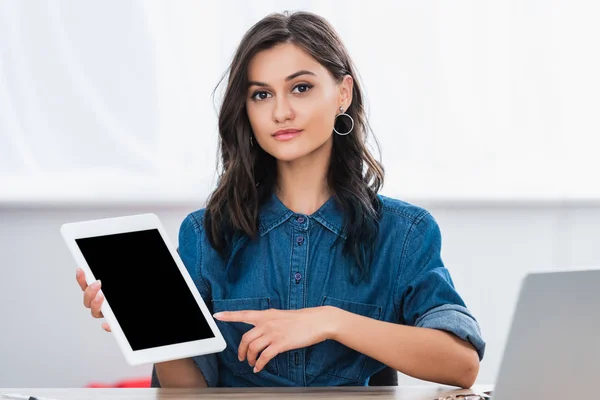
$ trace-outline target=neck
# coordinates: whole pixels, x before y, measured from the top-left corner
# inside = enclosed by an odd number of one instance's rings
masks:
[[[299,159],[291,161],[278,161],[278,173],[276,193],[279,198],[286,207],[295,212],[307,215],[311,215],[321,207],[329,198],[331,194],[327,180],[331,150],[331,143],[328,142],[312,153]]]

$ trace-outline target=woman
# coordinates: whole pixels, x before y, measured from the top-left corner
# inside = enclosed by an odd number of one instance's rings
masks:
[[[456,290],[440,256],[441,237],[438,226],[427,210],[377,194],[383,182],[383,169],[366,148],[368,127],[356,71],[344,46],[332,27],[323,18],[307,12],[269,15],[250,29],[242,40],[230,66],[227,87],[219,116],[221,172],[216,190],[210,195],[206,208],[188,214],[179,230],[179,251],[204,300],[211,306],[228,346],[220,354],[155,364],[156,371],[162,387],[321,385],[367,385],[370,377],[387,366],[416,378],[467,388],[475,382],[485,347],[478,325]],[[84,302],[94,317],[101,318],[99,284],[87,286],[81,270],[76,277],[84,292]]]

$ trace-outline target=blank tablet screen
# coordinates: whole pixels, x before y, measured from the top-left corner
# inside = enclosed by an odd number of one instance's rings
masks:
[[[95,278],[101,280],[101,288],[133,351],[215,337],[161,236],[157,229],[139,231],[78,239],[75,240]]]

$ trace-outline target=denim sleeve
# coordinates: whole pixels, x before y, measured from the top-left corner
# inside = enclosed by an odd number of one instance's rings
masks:
[[[395,299],[400,317],[400,323],[412,326],[443,330],[452,333],[461,339],[471,343],[482,361],[485,351],[485,343],[482,337],[478,322],[467,308],[463,300],[455,288],[449,272],[445,267],[441,258],[441,234],[438,225],[433,217],[428,212],[424,212],[415,221],[408,232],[404,245],[399,274],[396,288]]]
[[[183,221],[180,227],[178,238],[179,242],[178,253],[207,306],[212,314],[211,303],[211,293],[208,285],[201,275],[202,251],[202,223],[196,219],[193,214],[189,214]],[[200,356],[192,357],[196,365],[202,373],[206,382],[209,387],[217,386],[218,382],[218,360],[216,354],[209,354]],[[154,387],[161,387],[156,375],[155,368],[153,368],[151,386]]]

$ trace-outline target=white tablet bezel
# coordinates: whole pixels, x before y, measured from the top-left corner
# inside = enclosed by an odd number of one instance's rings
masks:
[[[101,309],[105,319],[109,324],[115,338],[128,364],[133,365],[139,365],[167,361],[201,355],[220,352],[225,349],[226,343],[214,320],[177,251],[172,245],[158,217],[150,213],[109,218],[65,223],[61,226],[60,231],[76,263],[85,273],[86,281],[89,285],[97,280],[94,276],[75,240],[80,238],[84,238],[152,229],[157,229],[186,282],[214,335],[214,338],[205,339],[134,351],[125,336],[119,323],[110,307],[110,298],[105,297]]]

